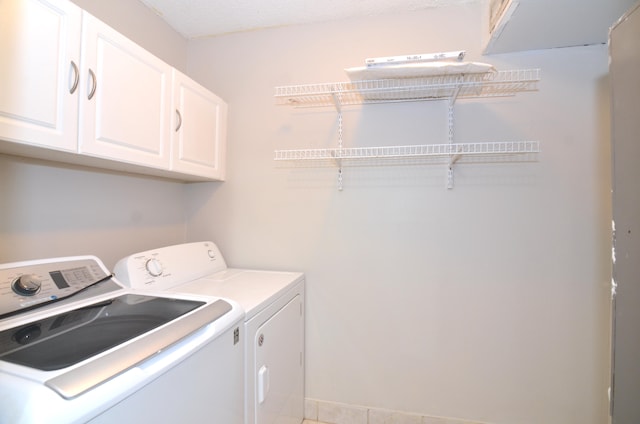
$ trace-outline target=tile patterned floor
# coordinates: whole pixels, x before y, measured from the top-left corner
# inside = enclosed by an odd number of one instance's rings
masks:
[[[304,420],[302,424],[484,424],[478,421],[470,421],[461,419],[431,416],[424,416],[417,414],[359,406],[329,402],[312,399],[305,399],[304,416],[309,417]]]

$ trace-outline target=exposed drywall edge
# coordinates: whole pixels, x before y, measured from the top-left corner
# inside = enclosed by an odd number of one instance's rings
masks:
[[[501,16],[509,4],[511,0],[489,0],[489,33],[493,32],[496,26],[500,21]]]
[[[515,11],[519,5],[519,0],[510,0],[504,9],[499,19],[498,20],[494,30],[490,34],[489,40],[488,41],[482,54],[490,54],[494,53],[495,44],[499,39],[504,29],[509,22]]]

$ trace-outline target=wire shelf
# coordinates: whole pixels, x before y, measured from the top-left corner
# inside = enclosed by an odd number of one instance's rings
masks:
[[[375,147],[349,148],[308,149],[290,150],[276,150],[274,159],[278,161],[318,160],[359,159],[390,158],[448,157],[460,157],[468,155],[478,156],[511,155],[540,153],[539,141],[509,141],[504,142],[455,143],[439,144]]]
[[[520,92],[537,90],[537,85],[540,80],[540,69],[523,69],[474,74],[434,76],[419,78],[404,78],[298,85],[275,87],[275,96],[277,104],[299,107],[357,105],[355,104],[449,99],[462,98],[478,98],[510,96]]]
[[[528,159],[528,155],[540,153],[539,141],[525,141],[453,143],[453,107],[457,98],[481,98],[511,96],[519,92],[535,91],[540,80],[540,69],[523,69],[483,73],[483,74],[445,75],[416,78],[404,78],[283,86],[275,87],[276,104],[301,107],[334,106],[338,111],[338,144],[337,148],[314,149],[276,150],[274,160],[279,161],[299,161],[303,163],[332,163],[338,166],[338,189],[342,190],[342,166],[345,161],[358,160],[360,164],[382,161],[386,163],[397,161],[406,162],[448,162],[446,188],[451,189],[454,184],[453,164],[459,161],[503,161],[505,157],[520,161]],[[449,130],[449,143],[441,144],[343,148],[342,143],[342,106],[372,103],[419,101],[427,100],[449,100],[448,126]]]

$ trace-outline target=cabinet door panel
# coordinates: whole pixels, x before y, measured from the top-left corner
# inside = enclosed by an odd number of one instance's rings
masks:
[[[158,168],[168,169],[170,156],[168,150],[170,123],[171,67],[90,15],[86,13],[83,18],[83,45],[82,54],[84,82],[81,86],[80,139],[80,153]]]
[[[50,147],[61,150],[75,151],[77,147],[77,123],[78,101],[77,89],[71,93],[79,63],[80,47],[81,9],[66,0],[39,1],[35,0],[2,0],[0,4],[0,79],[0,138],[20,143]]]
[[[219,180],[224,180],[225,174],[225,157],[227,106],[223,100],[179,72],[174,70],[174,122],[172,140],[172,170],[206,177]]]

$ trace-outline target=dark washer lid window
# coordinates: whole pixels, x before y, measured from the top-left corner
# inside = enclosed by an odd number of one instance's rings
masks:
[[[58,370],[73,365],[154,329],[201,306],[205,302],[129,294],[61,314],[12,329],[0,332],[0,360],[14,363],[46,371]]]

